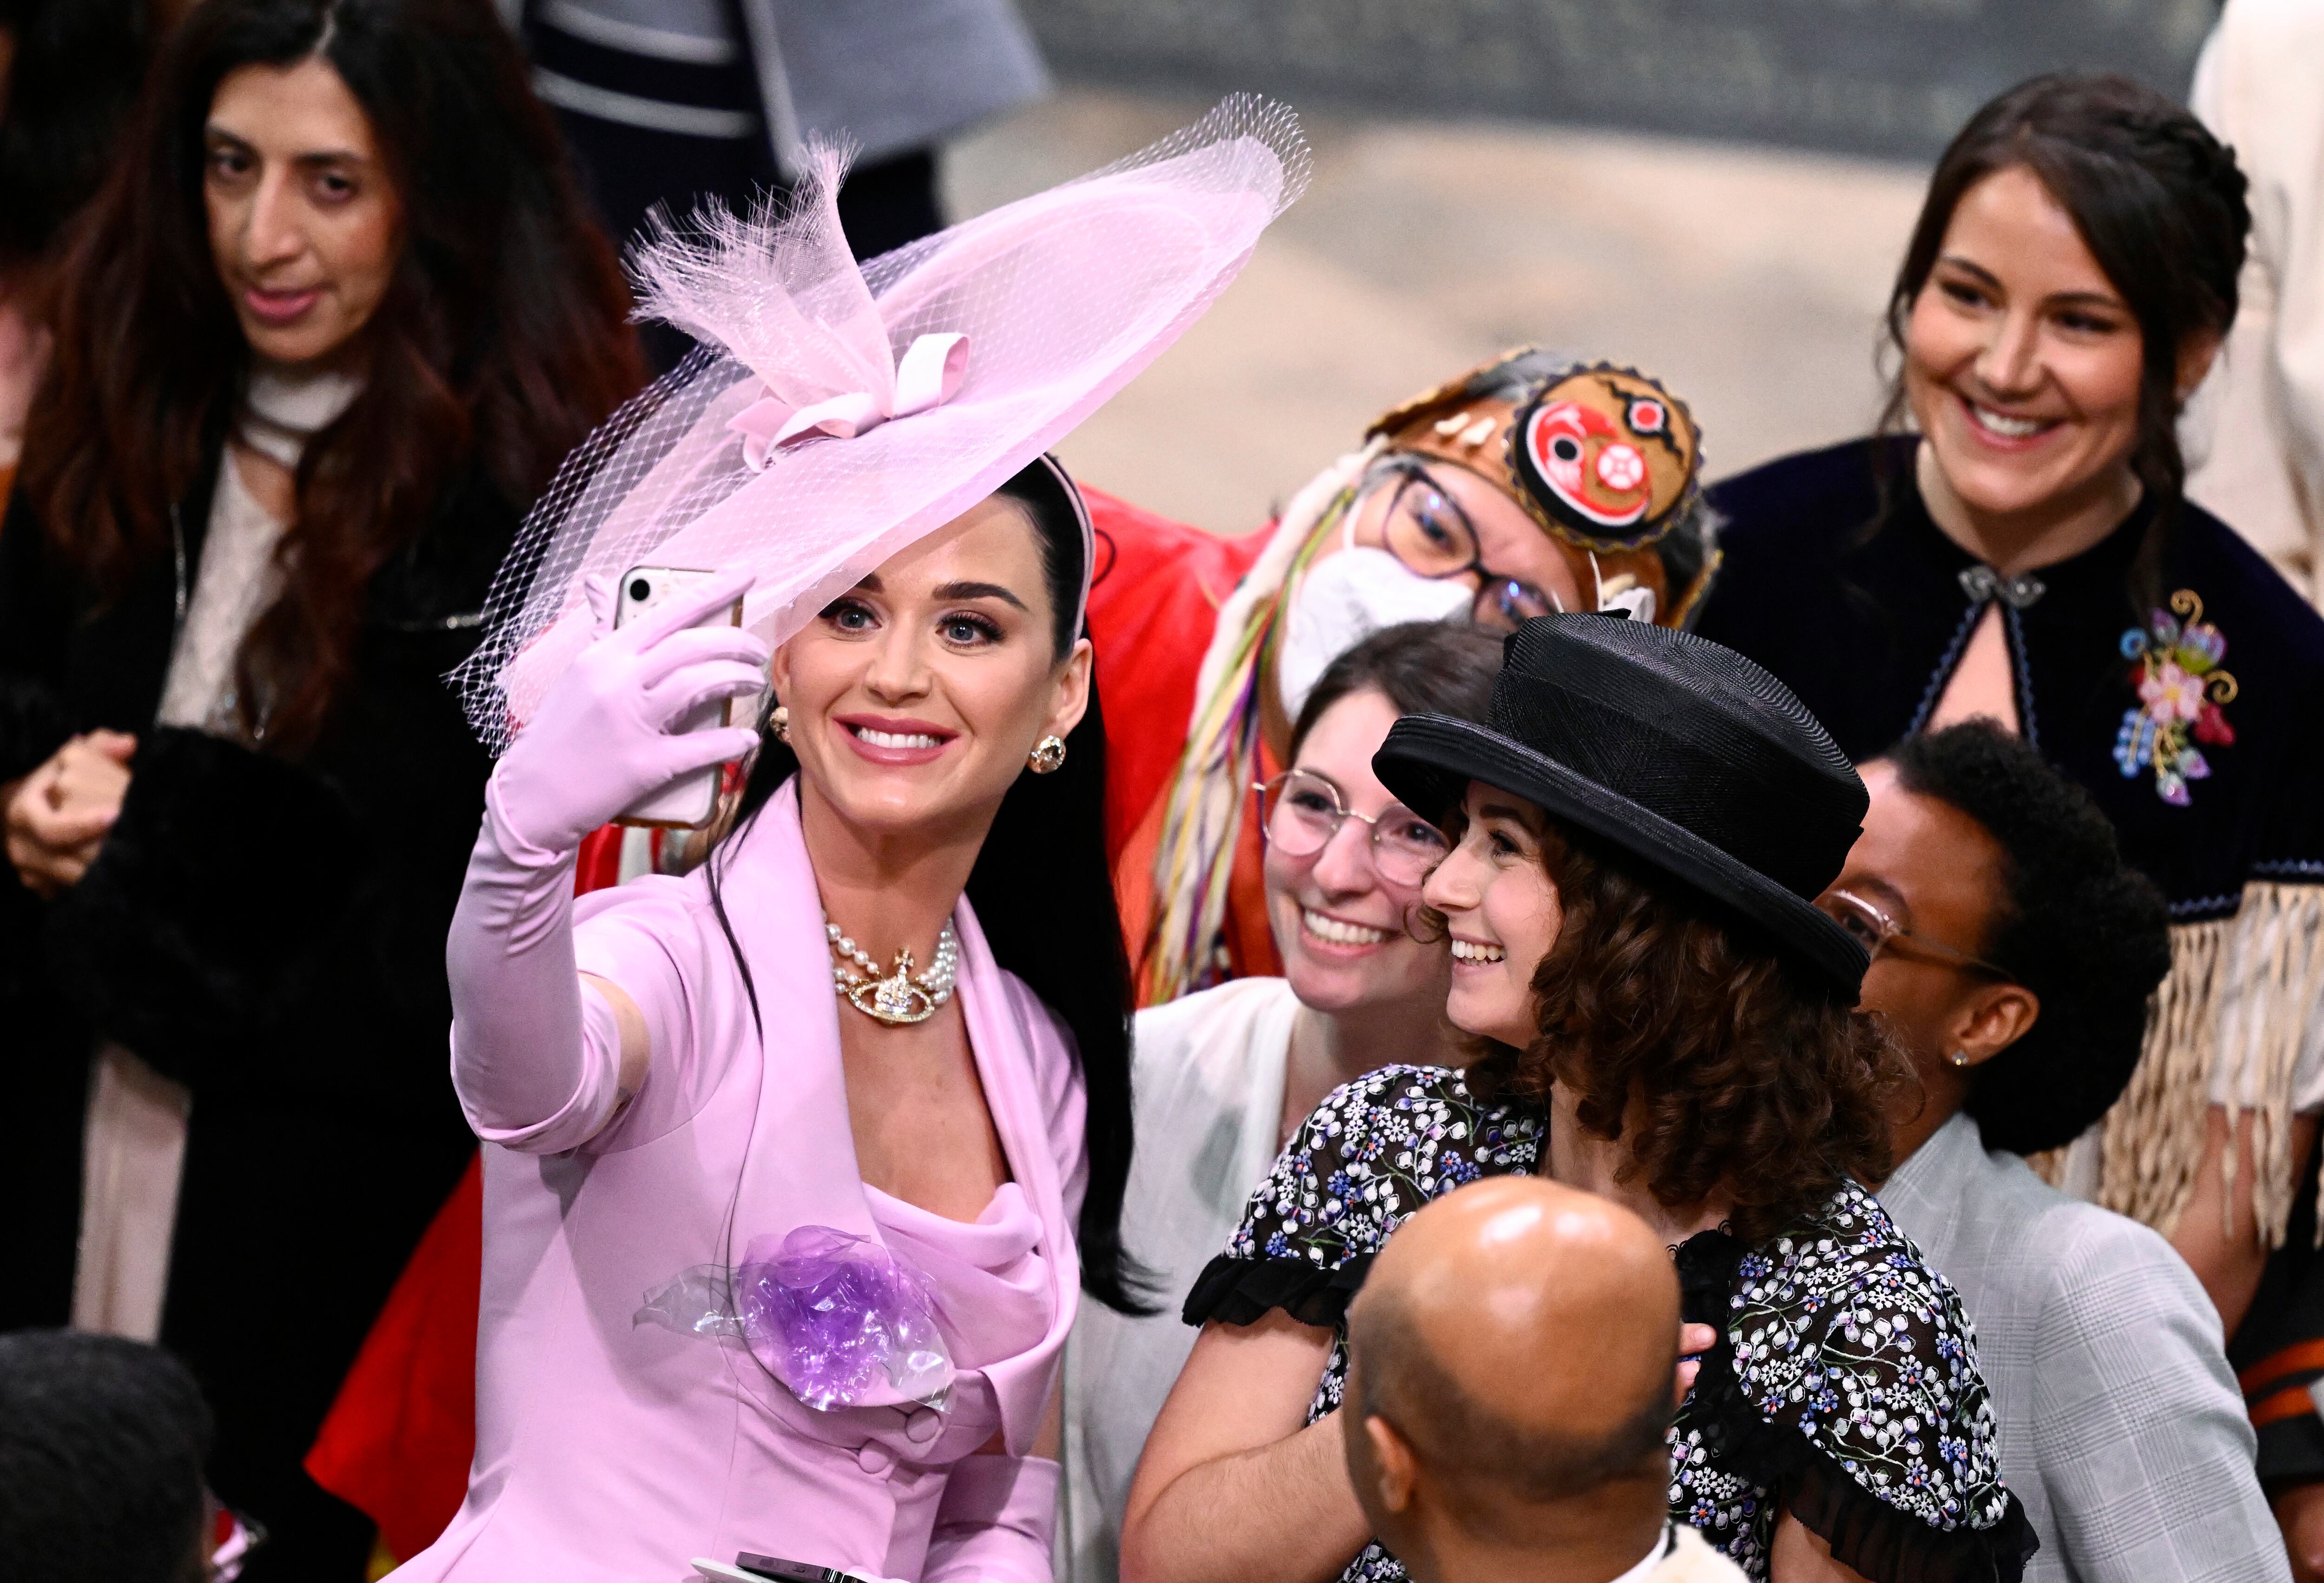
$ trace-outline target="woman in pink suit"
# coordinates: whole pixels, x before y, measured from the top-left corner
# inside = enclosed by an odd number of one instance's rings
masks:
[[[467,688],[481,731],[504,744],[449,941],[455,1087],[486,1149],[475,1464],[460,1514],[399,1578],[677,1579],[770,1556],[879,1578],[1047,1580],[1058,1472],[1057,1360],[1081,1292],[1134,1307],[1118,1230],[1129,1154],[1128,971],[1105,854],[1103,743],[1084,622],[1093,556],[1087,512],[1046,447],[1200,312],[1295,189],[1299,143],[1286,115],[1234,106],[1129,165],[961,227],[859,282],[825,206],[648,254],[646,304],[724,349],[694,356],[577,454],[509,561]],[[744,791],[701,866],[573,900],[574,856],[589,832],[695,772],[754,756]],[[1130,247],[1150,264],[1142,278],[1075,294],[1074,269]],[[761,730],[699,723],[704,707],[766,689]],[[1046,263],[1056,275],[1030,294],[1004,290]],[[690,583],[650,569],[718,569]]]

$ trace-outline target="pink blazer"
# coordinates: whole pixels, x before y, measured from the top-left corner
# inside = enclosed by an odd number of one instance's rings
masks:
[[[477,1377],[478,1445],[466,1503],[440,1540],[394,1574],[398,1579],[685,1579],[696,1554],[729,1561],[743,1549],[886,1578],[918,1578],[953,1466],[1001,1431],[1014,1456],[1030,1449],[1077,1305],[1078,1264],[1072,1229],[1084,1183],[1083,1088],[1068,1033],[1021,982],[997,966],[964,898],[954,920],[962,948],[958,990],[986,1099],[1015,1180],[1038,1218],[1051,1301],[1040,1341],[965,1378],[933,1440],[913,1441],[896,1407],[811,1411],[746,1353],[634,1319],[647,1291],[696,1264],[734,1265],[752,1237],[815,1223],[879,1239],[853,1150],[827,945],[793,790],[785,789],[739,838],[721,880],[724,903],[757,989],[762,1041],[729,943],[711,910],[705,875],[643,879],[577,903],[574,936],[580,969],[616,982],[641,1005],[652,1032],[653,1064],[630,1106],[586,1144],[556,1154],[484,1146],[484,1248]]]

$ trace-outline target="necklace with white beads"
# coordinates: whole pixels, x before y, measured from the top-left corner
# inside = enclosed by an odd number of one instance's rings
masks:
[[[889,975],[882,977],[876,962],[835,924],[826,922],[826,935],[835,957],[834,977],[835,992],[863,1014],[888,1026],[907,1025],[925,1021],[951,998],[955,985],[959,953],[956,936],[948,919],[941,927],[932,963],[926,972],[914,976],[912,952],[899,949]]]

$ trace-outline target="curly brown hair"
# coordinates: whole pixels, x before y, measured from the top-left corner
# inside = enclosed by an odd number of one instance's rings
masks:
[[[1665,1206],[1693,1205],[1717,1194],[1731,1202],[1730,1229],[1745,1242],[1765,1241],[1830,1197],[1846,1179],[1877,1184],[1892,1167],[1888,1116],[1901,1088],[1912,1082],[1909,1066],[1874,1017],[1838,1002],[1764,935],[1592,837],[1545,819],[1541,856],[1563,911],[1557,939],[1532,979],[1540,1037],[1524,1051],[1491,1041],[1465,1074],[1468,1086],[1489,1102],[1506,1095],[1545,1104],[1554,1086],[1575,1097],[1578,1121],[1598,1137],[1628,1143],[1625,1180],[1638,1180]]]

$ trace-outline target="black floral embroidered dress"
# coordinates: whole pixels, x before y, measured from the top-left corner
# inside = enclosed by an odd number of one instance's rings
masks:
[[[1671,1509],[1757,1579],[1766,1579],[1777,1508],[1785,1505],[1874,1583],[2017,1578],[2034,1542],[2021,1509],[1999,1481],[1995,1420],[1974,1365],[1972,1331],[1956,1296],[1862,1189],[1850,1182],[1784,1235],[1753,1248],[1718,1230],[1697,1235],[1676,1250],[1685,1318],[1721,1330],[1672,1432]],[[1344,1313],[1384,1239],[1424,1203],[1481,1176],[1535,1171],[1547,1125],[1540,1109],[1517,1101],[1487,1106],[1445,1068],[1388,1067],[1333,1092],[1306,1121],[1253,1197],[1228,1249],[1204,1270],[1185,1303],[1186,1322],[1253,1323],[1273,1309],[1339,1333],[1307,1415],[1311,1423],[1339,1406],[1345,1375]],[[1375,1542],[1351,1563],[1342,1583],[1403,1583],[1403,1566]]]

